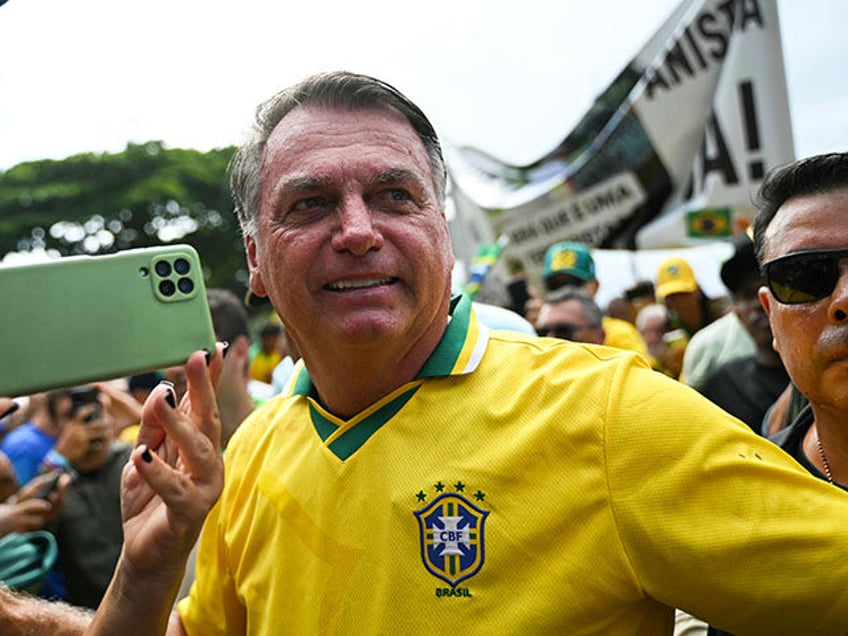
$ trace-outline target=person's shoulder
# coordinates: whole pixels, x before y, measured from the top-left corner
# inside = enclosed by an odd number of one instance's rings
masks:
[[[795,419],[790,425],[771,435],[768,439],[772,442],[788,452],[797,446],[798,439],[803,436],[812,424],[813,420],[811,408],[808,404],[801,411]]]
[[[473,301],[473,307],[479,322],[490,329],[505,330],[513,331],[531,336],[535,336],[536,332],[532,324],[522,316],[515,312],[509,309],[495,305]]]
[[[701,382],[693,388],[714,401],[718,394],[724,393],[728,387],[740,388],[744,391],[746,387],[739,384],[744,379],[748,379],[756,365],[756,360],[752,355],[724,362],[709,370]]]
[[[37,439],[41,437],[39,429],[31,422],[27,422],[12,430],[5,436],[0,444],[0,449],[7,453],[12,451],[16,451],[22,448],[26,449]]]
[[[605,334],[604,344],[610,346],[635,351],[640,354],[647,355],[647,346],[637,328],[631,322],[617,318],[608,316],[604,316],[602,320],[602,324]]]
[[[540,381],[556,378],[560,380],[571,377],[577,379],[594,378],[600,386],[608,386],[608,380],[600,380],[601,376],[609,378],[627,369],[643,369],[654,375],[660,375],[653,370],[644,356],[632,350],[605,345],[599,345],[506,332],[501,332],[490,337],[483,362],[501,377],[510,374],[523,381],[538,375]]]
[[[697,346],[709,344],[714,338],[723,339],[726,333],[743,327],[737,316],[732,312],[728,312],[696,332],[692,337],[688,346]]]
[[[745,355],[722,363],[713,371],[709,374],[712,375],[722,374],[732,376],[737,376],[742,373],[749,373],[758,369],[757,358],[753,355]]]
[[[248,448],[257,443],[279,417],[292,407],[296,398],[278,395],[267,400],[255,408],[241,423],[234,432],[227,447],[228,456],[242,448]]]

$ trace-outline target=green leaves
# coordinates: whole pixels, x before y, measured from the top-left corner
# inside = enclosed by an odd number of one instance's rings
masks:
[[[200,254],[207,272],[207,286],[228,287],[240,295],[245,291],[247,278],[242,242],[228,187],[227,167],[236,148],[231,147],[204,152],[188,149],[166,149],[160,140],[141,144],[129,144],[122,153],[84,153],[61,160],[46,160],[19,164],[0,175],[0,258],[11,252],[45,252],[55,255],[106,253],[119,250],[178,241],[192,244]]]

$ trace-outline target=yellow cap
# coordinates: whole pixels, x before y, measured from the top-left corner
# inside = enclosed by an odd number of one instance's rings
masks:
[[[677,257],[672,257],[665,260],[659,267],[657,275],[656,296],[658,300],[662,300],[670,295],[678,293],[690,293],[698,290],[698,284],[693,271],[687,262],[681,258]]]

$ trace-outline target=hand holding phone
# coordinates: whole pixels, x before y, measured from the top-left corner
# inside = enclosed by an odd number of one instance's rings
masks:
[[[207,304],[202,266],[195,250],[187,245],[169,245],[125,251],[103,256],[74,256],[26,265],[0,266],[0,289],[9,301],[0,313],[0,349],[5,363],[0,366],[0,395],[15,396],[120,377],[182,364],[194,350],[215,348],[215,337]]]
[[[75,419],[80,412],[84,410],[82,422],[87,424],[102,417],[102,406],[99,400],[99,390],[93,386],[72,387],[69,392],[72,402],[71,409],[68,416]]]
[[[49,500],[50,495],[58,488],[60,478],[67,472],[64,468],[54,470],[51,474],[51,478],[45,483],[40,488],[35,495],[35,498],[45,500]]]

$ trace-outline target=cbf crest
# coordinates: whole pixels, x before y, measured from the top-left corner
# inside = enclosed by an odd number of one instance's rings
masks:
[[[421,554],[423,562],[429,572],[454,587],[460,582],[476,574],[483,565],[485,558],[485,522],[489,512],[476,506],[460,494],[448,492],[440,495],[424,508],[414,513],[419,523]]]

